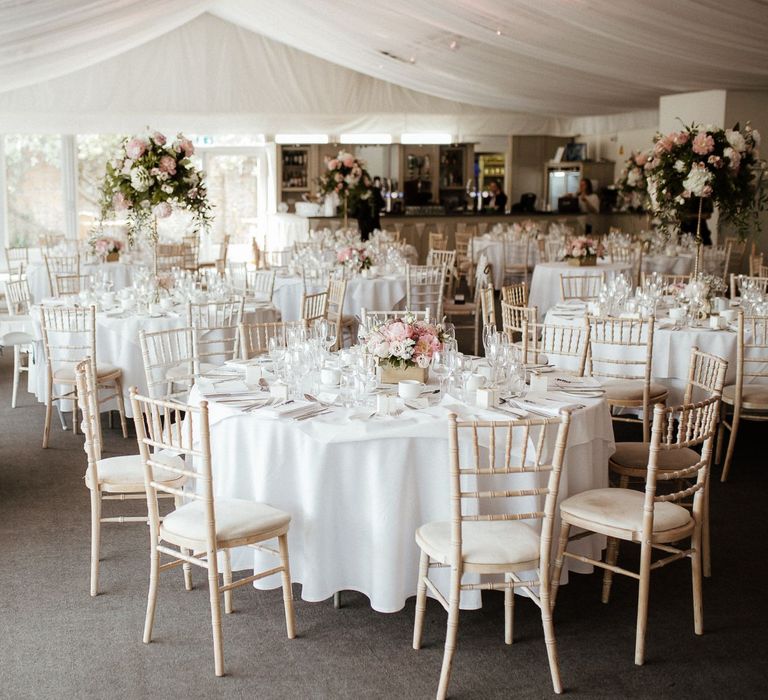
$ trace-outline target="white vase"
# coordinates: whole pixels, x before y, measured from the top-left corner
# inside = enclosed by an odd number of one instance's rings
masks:
[[[325,196],[324,202],[324,206],[323,215],[327,217],[332,217],[336,215],[337,203],[338,197],[334,192]]]

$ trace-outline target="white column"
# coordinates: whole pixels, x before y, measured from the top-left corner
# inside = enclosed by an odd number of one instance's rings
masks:
[[[7,196],[6,167],[4,141],[4,135],[0,134],[0,251],[3,251],[2,255],[4,258],[4,248],[9,245],[9,242]]]
[[[78,234],[78,217],[77,213],[78,201],[78,192],[77,187],[78,177],[75,135],[62,135],[62,180],[64,203],[64,231],[67,239],[76,239]]]

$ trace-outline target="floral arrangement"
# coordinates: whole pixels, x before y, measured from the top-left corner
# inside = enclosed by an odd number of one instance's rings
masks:
[[[645,167],[649,160],[649,153],[641,151],[631,153],[630,157],[626,160],[616,184],[619,193],[628,209],[636,211],[644,211],[648,202],[648,192],[646,171]]]
[[[118,253],[122,250],[123,246],[122,242],[116,239],[108,237],[94,237],[89,242],[95,255],[106,256],[113,253]]]
[[[715,275],[704,273],[700,273],[696,278],[691,280],[683,289],[683,296],[689,299],[694,299],[710,301],[713,298],[725,292],[727,288],[723,279]]]
[[[512,224],[511,230],[514,236],[523,236],[535,239],[538,237],[541,232],[540,226],[532,220],[526,220]]]
[[[604,257],[605,253],[605,248],[602,243],[586,237],[577,237],[568,241],[565,247],[565,258]]]
[[[369,175],[365,168],[366,162],[345,151],[340,151],[335,158],[326,158],[326,172],[320,177],[319,181],[321,192],[326,195],[336,194],[341,200],[345,201],[353,213],[363,204],[372,205],[372,188]]]
[[[117,156],[107,163],[105,179],[102,186],[101,221],[114,214],[125,212],[128,218],[128,243],[132,246],[136,232],[147,231],[153,245],[156,241],[156,226],[151,225],[155,220],[169,217],[175,207],[190,211],[198,225],[206,229],[211,222],[211,206],[208,202],[204,174],[195,167],[190,158],[194,153],[194,144],[180,133],[170,144],[162,133],[156,131],[144,137],[124,138]]]
[[[421,321],[416,321],[412,315],[406,313],[404,317],[390,320],[370,330],[365,340],[365,349],[380,360],[384,360],[396,367],[429,367],[433,353],[443,349],[444,335],[441,326]]]
[[[712,204],[717,206],[722,220],[734,224],[741,236],[746,234],[751,221],[759,231],[758,216],[766,204],[763,182],[766,165],[759,157],[760,133],[747,124],[742,130],[737,123],[733,129],[724,129],[711,126],[703,127],[694,124],[667,135],[656,134],[653,150],[644,167],[648,177],[648,186],[654,212],[666,226],[677,228],[686,216],[695,215],[703,203],[702,199],[710,199]]]
[[[339,264],[352,268],[357,271],[368,269],[372,266],[372,257],[366,248],[349,245],[337,251],[337,260]]]

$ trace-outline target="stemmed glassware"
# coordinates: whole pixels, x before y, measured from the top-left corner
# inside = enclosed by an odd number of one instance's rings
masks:
[[[431,363],[431,368],[433,373],[438,377],[441,398],[443,395],[444,389],[443,387],[445,379],[450,372],[450,369],[447,363],[446,351],[442,350],[437,350],[433,352]]]

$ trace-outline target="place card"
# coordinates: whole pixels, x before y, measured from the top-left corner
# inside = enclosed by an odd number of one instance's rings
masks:
[[[484,388],[476,390],[475,402],[478,407],[488,409],[495,408],[498,402],[498,394],[494,389]]]
[[[285,383],[281,382],[275,382],[270,385],[270,396],[276,399],[283,401],[287,401],[288,397],[288,387]]]

